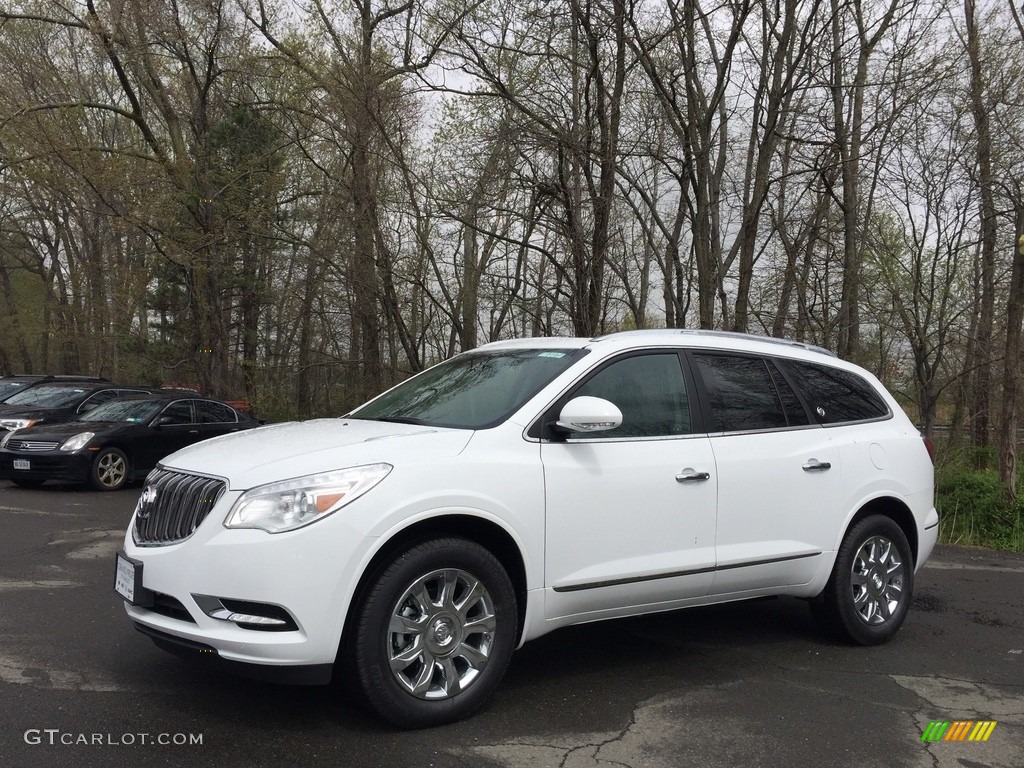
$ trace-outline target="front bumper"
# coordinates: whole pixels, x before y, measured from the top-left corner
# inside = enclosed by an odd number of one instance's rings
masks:
[[[362,562],[373,541],[347,526],[344,514],[336,514],[307,527],[274,535],[260,530],[226,529],[222,523],[239,494],[227,491],[189,538],[166,546],[138,546],[133,539],[134,518],[125,538],[124,555],[142,564],[141,586],[147,596],[142,605],[124,604],[134,625],[166,649],[242,665],[255,665],[244,674],[261,677],[309,677],[321,683],[336,659],[345,619]],[[288,626],[262,626],[226,618],[231,612],[213,609],[223,604],[242,614],[285,616]],[[258,667],[295,668],[276,670]]]
[[[4,449],[0,451],[0,478],[13,480],[20,479],[31,481],[50,481],[74,483],[83,483],[88,480],[93,454],[86,452],[69,453],[56,451],[38,452],[15,452]],[[28,461],[29,469],[14,468],[16,462]]]
[[[208,665],[216,670],[228,672],[239,676],[262,681],[290,685],[325,685],[331,682],[334,664],[289,665],[274,666],[268,665],[236,662],[221,657],[215,648],[160,631],[139,622],[133,622],[136,629],[145,635],[149,636],[158,647],[183,658]]]

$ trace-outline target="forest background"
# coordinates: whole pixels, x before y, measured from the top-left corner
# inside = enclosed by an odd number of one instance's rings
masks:
[[[522,335],[595,335],[631,328],[699,327],[782,336],[819,344],[876,372],[936,444],[944,540],[1024,549],[1017,455],[1024,278],[1024,25],[1010,0],[124,0],[5,0],[0,18],[0,372],[92,373],[131,383],[194,385],[209,394],[244,399],[266,420],[338,414],[411,373],[486,341]]]

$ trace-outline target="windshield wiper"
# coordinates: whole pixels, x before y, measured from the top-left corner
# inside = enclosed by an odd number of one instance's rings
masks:
[[[425,420],[409,417],[389,416],[378,416],[364,420],[369,420],[392,423],[408,424],[413,425],[425,426],[431,424]],[[354,418],[363,418],[358,416],[353,417]]]

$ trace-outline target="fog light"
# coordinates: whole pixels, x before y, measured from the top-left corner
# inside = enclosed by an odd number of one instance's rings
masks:
[[[297,631],[298,626],[286,609],[276,605],[203,595],[192,594],[193,599],[204,613],[211,618],[234,623],[241,628],[260,631]]]
[[[237,623],[262,625],[271,626],[283,626],[287,624],[285,620],[271,617],[240,613],[229,611],[226,607],[207,613],[212,618],[229,621]]]

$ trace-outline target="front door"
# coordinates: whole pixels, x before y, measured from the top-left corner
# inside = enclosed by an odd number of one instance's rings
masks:
[[[540,450],[545,473],[547,614],[549,618],[590,615],[594,618],[631,613],[639,606],[682,604],[707,593],[713,574],[717,482],[712,451],[707,436],[692,434],[689,394],[679,355],[673,351],[632,354],[609,362],[562,400],[585,395],[610,400],[623,412],[622,427],[602,433],[572,433],[566,441],[544,442]]]
[[[199,429],[191,400],[179,400],[169,403],[151,423],[147,440],[139,442],[137,453],[137,469],[152,468],[163,458],[180,449],[199,440]]]

